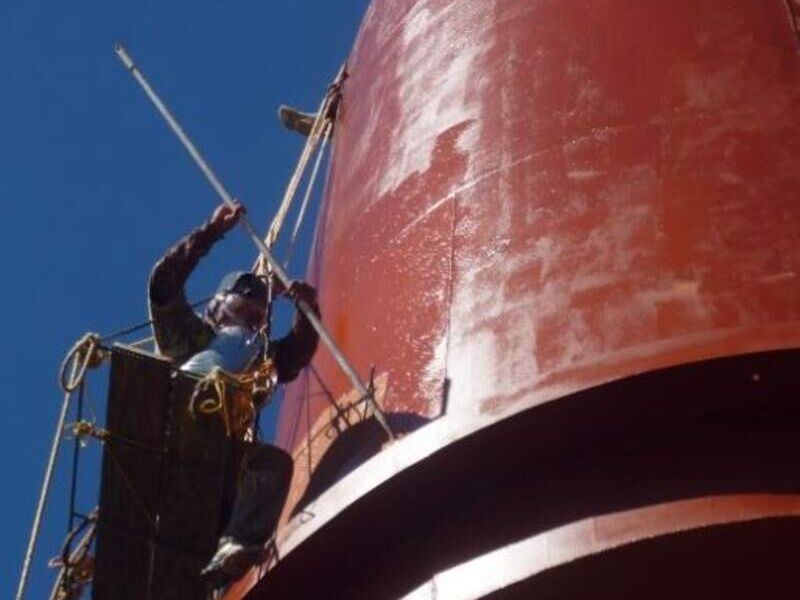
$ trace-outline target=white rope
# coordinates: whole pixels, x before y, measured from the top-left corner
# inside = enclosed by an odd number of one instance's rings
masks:
[[[328,96],[326,95],[316,116],[315,121],[294,171],[290,179],[279,207],[274,216],[264,240],[265,244],[271,248],[279,235],[286,217],[299,187],[302,177],[307,167],[308,163],[320,140],[319,130],[321,122],[325,119],[324,112],[328,104]]]
[[[283,268],[287,269],[292,258],[299,230],[303,222],[310,198],[311,197],[322,161],[332,129],[333,123],[329,121],[323,134],[322,142],[319,148],[315,163],[308,181],[306,190],[291,236]]]
[[[290,179],[278,209],[271,223],[264,240],[265,245],[271,249],[279,236],[310,160],[322,140],[324,144],[333,129],[333,122],[329,115],[332,104],[337,100],[340,85],[345,73],[344,64],[340,69],[334,81],[328,89],[320,105],[310,132],[293,173]],[[268,268],[263,257],[259,256],[253,266],[253,271],[260,274],[267,274]]]
[[[42,518],[48,498],[59,449],[62,441],[66,417],[70,403],[72,392],[67,390],[64,397],[54,437],[51,446],[49,457],[33,523],[28,545],[24,560],[15,600],[22,600],[24,596],[29,579],[32,562],[41,527]],[[73,357],[72,366],[71,381],[75,380],[80,368],[80,362],[79,357]]]

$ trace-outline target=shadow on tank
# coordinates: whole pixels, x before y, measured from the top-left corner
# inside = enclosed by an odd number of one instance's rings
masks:
[[[354,424],[339,432],[337,436],[314,470],[305,492],[292,512],[292,518],[302,513],[309,504],[315,500],[325,491],[380,451],[386,440],[386,435],[374,416],[367,419]],[[407,435],[433,420],[410,412],[385,413],[388,424],[396,436]]]

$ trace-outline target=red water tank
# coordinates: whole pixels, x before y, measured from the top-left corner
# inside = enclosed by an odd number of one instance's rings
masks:
[[[620,484],[603,507],[564,509],[582,492],[600,498],[599,488],[552,491],[561,517],[516,527],[499,518],[471,533],[484,542],[421,568],[424,572],[385,595],[400,598],[436,573],[530,537],[616,513],[634,540],[700,527],[798,513],[797,497],[782,503],[769,494],[798,492],[797,479],[737,480],[731,461],[741,473],[780,463],[774,438],[790,444],[781,450],[796,465],[797,449],[775,421],[768,448],[739,448],[770,379],[769,398],[775,400],[795,394],[790,374],[800,346],[800,2],[798,0],[375,0],[366,15],[347,67],[335,147],[308,276],[320,289],[323,320],[364,377],[373,368],[379,402],[402,438],[387,447],[369,431],[344,435],[368,414],[349,382],[323,348],[314,359],[313,368],[288,390],[279,421],[278,442],[296,456],[295,480],[280,537],[290,558],[361,506],[374,520],[386,517],[380,504],[366,507],[399,474],[412,474],[419,461],[441,459],[438,473],[458,473],[457,465],[523,448],[531,461],[510,462],[505,491],[545,471],[553,482],[577,465],[617,464],[604,479],[606,487],[616,487],[613,473],[643,473],[656,464],[669,484],[656,493]],[[453,488],[449,508],[485,497],[489,507],[498,494],[467,487]],[[549,554],[546,569],[608,547],[595,538],[583,551]],[[673,423],[668,443],[647,445],[665,423]],[[485,435],[485,454],[467,449],[470,436]],[[281,596],[269,573],[255,589]],[[729,430],[708,414],[738,414]],[[691,464],[706,455],[709,472],[693,473]],[[429,493],[436,470],[416,492]],[[373,584],[352,584],[378,598]],[[611,456],[614,439],[629,450]],[[693,438],[695,445],[683,448],[676,440]]]

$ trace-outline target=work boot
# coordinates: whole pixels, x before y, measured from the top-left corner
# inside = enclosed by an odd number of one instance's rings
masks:
[[[292,107],[285,105],[280,105],[278,112],[279,118],[286,128],[296,132],[307,138],[310,134],[317,116],[316,113],[308,113],[302,112]]]
[[[260,544],[246,545],[239,543],[230,537],[221,537],[216,553],[209,563],[201,572],[201,578],[214,590],[219,590],[224,588],[241,577],[253,566],[263,561],[267,555],[266,547]]]
[[[221,537],[215,555],[201,573],[202,578],[212,589],[219,589],[238,579],[251,567],[266,559],[265,545],[274,533],[289,491],[293,469],[292,459],[285,451],[267,444],[260,444],[253,448],[245,459],[243,477],[236,496],[230,520]]]

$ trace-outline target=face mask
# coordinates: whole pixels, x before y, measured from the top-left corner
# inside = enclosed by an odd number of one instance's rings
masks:
[[[260,301],[249,298],[236,293],[232,292],[216,295],[209,303],[206,309],[206,320],[216,329],[228,326],[246,327],[254,331],[262,326],[265,318],[266,308]]]
[[[253,361],[262,353],[261,338],[248,328],[237,326],[225,326],[218,330],[215,337],[206,349],[194,355],[180,367],[180,370],[199,375],[208,375],[214,367],[218,367],[229,373],[238,374],[245,372]]]
[[[261,304],[266,304],[268,292],[267,288],[263,280],[256,276],[250,273],[245,273],[239,277],[229,291],[255,301]]]

